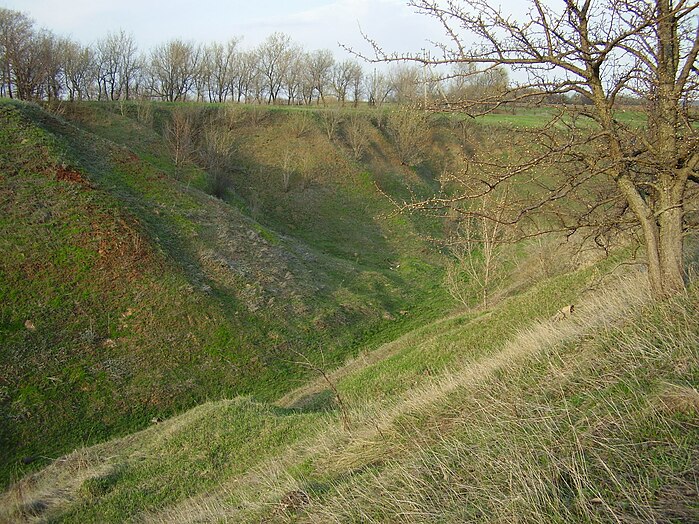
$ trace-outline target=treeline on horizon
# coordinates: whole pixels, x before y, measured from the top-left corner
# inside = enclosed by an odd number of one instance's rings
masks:
[[[0,7],[0,96],[32,101],[141,100],[256,103],[300,105],[325,104],[329,101],[356,106],[361,102],[377,108],[388,102],[418,105],[434,105],[456,100],[483,100],[516,88],[510,85],[507,71],[501,67],[479,72],[461,63],[442,75],[416,64],[398,63],[382,72],[374,68],[370,72],[358,61],[352,58],[338,60],[329,49],[306,50],[284,33],[275,32],[252,49],[243,49],[240,37],[204,45],[175,38],[146,51],[140,50],[133,36],[125,31],[109,33],[93,44],[86,45],[43,28],[37,28],[31,18],[23,12]],[[539,101],[546,103],[587,103],[562,95],[551,95]],[[637,98],[620,102],[638,105]]]

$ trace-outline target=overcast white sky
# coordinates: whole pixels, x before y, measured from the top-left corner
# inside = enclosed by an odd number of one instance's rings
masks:
[[[417,51],[428,46],[427,40],[442,39],[439,27],[427,17],[415,14],[404,0],[302,0],[296,1],[274,0],[206,0],[202,1],[182,0],[152,1],[142,0],[0,0],[1,6],[27,13],[35,20],[38,26],[47,28],[58,34],[69,36],[85,44],[93,42],[108,33],[123,29],[133,35],[143,50],[176,37],[199,42],[224,41],[233,36],[243,37],[244,47],[252,47],[277,30],[286,33],[309,50],[323,48],[331,49],[338,58],[345,54],[338,43],[367,48],[360,34],[359,27],[391,51]]]

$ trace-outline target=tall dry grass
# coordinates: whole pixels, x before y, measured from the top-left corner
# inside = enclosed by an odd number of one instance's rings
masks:
[[[543,323],[516,338],[488,369],[462,371],[459,378],[451,377],[453,388],[445,388],[438,394],[426,391],[424,405],[412,399],[413,418],[394,419],[382,432],[388,442],[363,445],[364,465],[356,464],[350,479],[338,484],[300,519],[306,522],[532,522],[696,522],[699,517],[698,495],[699,465],[699,395],[696,386],[699,340],[699,320],[696,316],[697,292],[651,309],[644,306],[646,293],[638,293],[640,282],[629,281],[588,301],[575,321],[557,324]]]

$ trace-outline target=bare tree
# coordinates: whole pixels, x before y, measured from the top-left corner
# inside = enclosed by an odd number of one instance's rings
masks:
[[[311,98],[315,92],[317,99],[317,103],[322,102],[325,106],[325,94],[332,78],[332,70],[334,63],[334,59],[331,52],[327,50],[317,50],[308,55],[306,63],[307,70],[312,88],[311,93]]]
[[[320,352],[322,361],[320,365],[314,363],[304,354],[296,350],[292,350],[300,359],[297,363],[321,376],[330,388],[334,396],[334,399],[340,412],[340,416],[344,430],[350,433],[351,429],[351,419],[349,415],[349,411],[335,383],[326,370],[325,357],[323,351]]]
[[[315,92],[315,84],[311,70],[310,63],[312,54],[305,52],[300,58],[302,72],[300,80],[299,93],[303,103],[308,105],[312,104]]]
[[[53,34],[45,30],[35,30],[31,19],[23,13],[7,9],[0,8],[0,55],[2,59],[3,75],[3,91],[11,98],[17,98],[25,100],[39,100],[48,95],[56,94],[56,86],[51,86],[47,76],[55,71],[56,57],[56,39]]]
[[[426,145],[429,141],[430,126],[428,120],[428,115],[423,111],[414,110],[406,105],[390,112],[387,119],[387,127],[389,135],[392,137],[400,161],[405,164],[411,166],[417,165],[424,160]]]
[[[147,126],[152,127],[154,119],[154,113],[153,102],[147,99],[143,98],[139,98],[136,102],[136,116],[138,121],[142,124]]]
[[[503,95],[509,89],[508,71],[503,67],[494,67],[481,71],[475,63],[457,63],[454,68],[453,75],[448,85],[446,98],[449,103],[455,103],[459,106],[467,105],[481,111],[486,111],[490,108],[488,105],[477,107],[477,101],[487,100],[495,95]]]
[[[199,71],[201,55],[201,48],[195,44],[175,39],[156,47],[151,53],[149,71],[150,89],[155,96],[166,101],[180,101],[185,100],[192,89],[196,75]]]
[[[285,193],[290,190],[291,176],[294,170],[296,160],[295,155],[291,148],[287,147],[282,158],[281,164],[282,176],[282,188]]]
[[[174,164],[178,168],[185,162],[192,160],[197,150],[197,138],[198,130],[193,113],[185,108],[176,108],[172,113],[171,120],[166,123],[164,135],[172,153]]]
[[[294,137],[298,139],[306,137],[314,127],[313,118],[310,113],[305,111],[295,115],[291,115],[290,122]]]
[[[599,239],[617,229],[637,230],[645,247],[651,288],[656,297],[666,297],[684,289],[683,239],[688,227],[686,211],[699,183],[699,148],[695,106],[699,87],[697,65],[699,50],[699,2],[687,0],[566,0],[554,6],[539,0],[528,0],[528,13],[521,21],[485,0],[454,0],[445,3],[433,0],[412,0],[409,5],[442,23],[450,42],[443,45],[438,56],[388,56],[376,48],[378,60],[406,59],[436,67],[472,63],[487,71],[504,65],[527,76],[527,81],[477,101],[459,104],[460,109],[475,115],[487,101],[488,112],[514,100],[543,100],[552,95],[574,94],[587,104],[575,107],[565,106],[538,133],[528,133],[517,157],[506,162],[492,159],[471,167],[470,183],[459,199],[484,196],[506,182],[526,176],[530,184],[538,187],[512,220],[521,221],[545,210],[550,214],[542,225],[571,233],[582,229]],[[617,102],[624,95],[635,96],[642,105],[648,123],[639,126],[625,123],[618,117]],[[454,199],[446,196],[421,203],[417,207],[440,209]],[[579,202],[555,209],[555,205],[573,199]]]
[[[338,107],[333,107],[325,109],[319,111],[321,124],[327,136],[330,141],[334,140],[340,124],[343,120],[343,111]]]
[[[303,192],[310,187],[323,173],[322,167],[323,163],[319,161],[318,157],[312,149],[300,148],[297,154],[297,165],[301,183],[300,187]]]
[[[142,64],[134,38],[122,30],[118,33],[109,34],[105,38],[98,41],[96,45],[97,53],[96,59],[99,70],[98,82],[99,86],[99,97],[111,100],[119,100],[123,98],[127,100],[131,98],[137,74],[139,74]]]
[[[67,43],[67,39],[58,37],[49,31],[43,30],[34,38],[32,47],[37,58],[38,75],[36,79],[37,83],[36,97],[50,101],[55,101],[60,99],[65,87],[63,62],[64,58],[64,51]]]
[[[45,29],[35,30],[32,19],[21,12],[0,8],[0,96],[6,96],[28,100],[60,100],[65,94],[67,90],[72,100],[79,90],[81,96],[88,95],[92,77],[91,73],[92,65],[89,53],[83,52],[82,47],[65,37],[60,37]]]
[[[31,58],[31,46],[34,35],[33,21],[24,13],[0,7],[0,57],[2,64],[3,93],[12,98],[30,98],[32,87],[26,84],[22,72],[23,67]]]
[[[358,114],[354,113],[349,116],[345,126],[345,134],[354,158],[357,161],[361,160],[369,144],[369,132],[371,124],[366,118]]]
[[[291,42],[291,38],[287,35],[283,33],[276,32],[269,36],[259,47],[257,51],[258,67],[261,76],[264,80],[268,103],[275,103],[283,84],[284,78],[289,67],[291,59],[293,55]]]
[[[360,64],[354,61],[350,73],[350,87],[354,107],[357,107],[362,97],[364,90],[364,72]]]
[[[370,75],[366,75],[364,81],[364,87],[369,105],[373,107],[381,107],[387,100],[390,96],[394,88],[384,74],[378,72],[376,69]]]
[[[225,45],[215,42],[205,47],[202,62],[202,77],[207,89],[207,96],[210,101],[219,102],[223,102],[227,100],[235,83],[235,63],[239,56],[238,49],[239,40],[234,38],[228,41]]]
[[[332,86],[339,102],[344,107],[347,94],[353,81],[354,71],[357,64],[354,60],[345,60],[344,61],[335,63],[332,69]]]
[[[487,194],[477,202],[470,202],[471,212],[464,215],[456,215],[460,219],[448,242],[449,248],[454,260],[447,270],[445,281],[447,289],[453,297],[468,306],[474,293],[479,295],[483,306],[488,306],[490,292],[499,269],[501,244],[505,241],[505,225],[506,215],[510,208],[508,200],[509,188],[505,187],[501,195]],[[496,220],[489,220],[490,215]]]
[[[305,63],[303,49],[298,45],[294,45],[289,49],[288,63],[283,72],[283,87],[287,95],[287,103],[290,105],[296,103],[302,89],[302,84],[303,80]]]
[[[252,94],[254,90],[253,87],[257,83],[257,77],[259,76],[256,53],[249,51],[244,51],[239,55],[234,67],[233,77],[234,81],[235,100],[239,103],[243,101],[248,102],[253,98]]]
[[[199,156],[205,169],[212,172],[226,171],[229,166],[231,158],[236,146],[236,136],[234,132],[227,124],[227,115],[224,113],[217,118],[212,119],[204,125],[201,134],[201,143],[198,149]]]
[[[391,86],[391,96],[394,102],[405,104],[415,104],[422,96],[422,88],[424,87],[423,76],[421,68],[415,65],[406,65],[403,64],[390,68],[388,81]]]
[[[231,182],[230,176],[231,162],[236,145],[236,136],[231,125],[236,117],[224,109],[213,117],[203,126],[199,140],[198,155],[203,166],[210,175],[210,190],[213,195],[219,198],[224,198]]]
[[[68,92],[68,96],[71,101],[76,100],[90,99],[94,76],[93,71],[95,67],[95,57],[91,48],[72,41],[67,41],[64,48],[63,63],[66,87]]]

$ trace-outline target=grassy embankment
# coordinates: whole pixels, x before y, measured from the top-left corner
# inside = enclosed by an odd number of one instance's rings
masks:
[[[696,521],[699,402],[697,391],[699,334],[696,287],[669,303],[650,305],[642,274],[631,274],[614,284],[617,260],[611,259],[574,271],[509,286],[518,292],[485,309],[454,314],[399,337],[373,351],[367,351],[329,375],[343,402],[350,430],[343,429],[342,414],[326,381],[318,379],[270,404],[248,396],[210,402],[143,431],[93,447],[82,448],[19,482],[0,499],[5,520],[40,519],[59,522],[118,522],[140,520],[159,522],[234,521],[327,522],[331,521],[402,522],[543,522]],[[549,320],[557,308],[575,302],[578,314],[562,323]]]
[[[268,521],[461,522],[542,522],[695,521],[698,515],[696,467],[699,449],[699,396],[697,392],[699,333],[697,288],[667,304],[649,304],[643,274],[599,280],[614,263],[606,263],[550,279],[485,311],[457,314],[418,329],[339,369],[332,378],[342,397],[351,425],[346,431],[328,390],[312,384],[281,400],[277,407],[244,398],[208,403],[140,433],[71,454],[13,488],[2,500],[6,518],[41,516],[55,522],[121,522],[135,519],[153,522]],[[549,319],[556,307],[573,300],[578,304],[576,316],[558,323]]]
[[[31,105],[4,101],[0,106],[0,344],[1,476],[3,484],[72,449],[144,427],[155,417],[162,418],[209,400],[247,394],[269,401],[289,391],[309,375],[297,351],[319,365],[334,367],[363,348],[373,346],[441,314],[449,303],[440,287],[441,255],[422,239],[422,233],[435,231],[435,223],[416,217],[391,217],[391,205],[376,187],[398,196],[408,189],[428,194],[434,182],[417,176],[394,158],[390,143],[376,128],[370,128],[372,149],[361,162],[354,160],[341,140],[328,140],[318,120],[310,120],[292,111],[243,108],[233,116],[223,107],[208,106],[87,104],[65,106],[60,118]],[[216,179],[197,153],[175,167],[166,129],[177,110],[187,110],[211,130],[235,133],[235,147],[229,151],[222,168],[227,178],[220,199],[210,195]],[[289,188],[282,187],[279,160],[289,148],[304,156],[306,164],[295,165]]]

